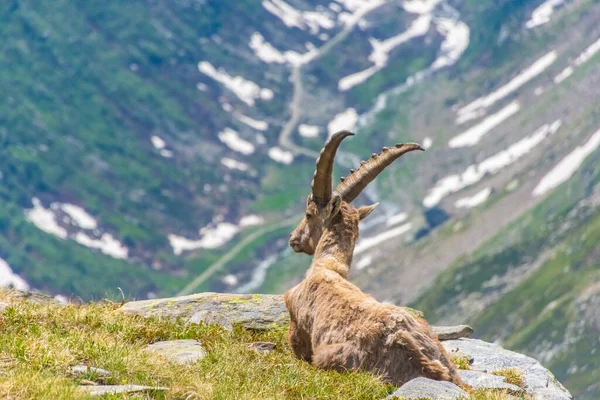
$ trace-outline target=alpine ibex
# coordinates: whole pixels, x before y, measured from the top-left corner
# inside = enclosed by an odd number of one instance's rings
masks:
[[[375,177],[396,159],[411,150],[424,150],[416,143],[400,144],[373,155],[369,161],[364,162],[332,191],[332,173],[334,157],[342,140],[354,133],[342,131],[333,135],[321,151],[312,183],[312,194],[308,197],[305,216],[290,238],[290,246],[296,251],[314,255],[312,263],[303,281],[285,293],[284,299],[291,318],[288,340],[296,356],[324,369],[342,370],[364,370],[376,374],[386,381],[399,385],[413,378],[422,376],[437,380],[445,380],[460,384],[456,370],[430,326],[421,318],[416,318],[401,307],[380,303],[347,280],[354,248],[359,233],[358,224],[374,210],[377,204],[356,209],[350,204]]]

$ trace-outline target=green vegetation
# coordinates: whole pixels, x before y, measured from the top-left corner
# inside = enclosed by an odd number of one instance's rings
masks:
[[[597,309],[592,305],[597,297],[597,284],[600,280],[600,264],[597,245],[600,240],[600,216],[595,205],[588,198],[596,198],[599,190],[600,165],[596,155],[591,155],[573,178],[558,188],[536,207],[501,231],[473,254],[456,261],[452,267],[440,275],[432,289],[415,303],[415,307],[423,310],[434,321],[449,312],[460,315],[459,303],[469,294],[476,294],[484,299],[502,292],[502,295],[478,312],[467,316],[468,323],[473,326],[478,336],[488,340],[501,340],[506,347],[540,358],[549,351],[555,352],[546,364],[577,398],[597,398],[597,389],[586,391],[595,381],[594,374],[600,373],[600,363],[589,354],[594,349],[597,336],[594,326],[597,315],[590,310],[585,318],[580,310]],[[521,278],[511,284],[509,280],[493,284],[494,279],[512,274]],[[572,373],[573,365],[583,364]],[[517,272],[517,268],[526,268],[526,272]]]
[[[498,370],[491,373],[495,375],[504,377],[507,383],[512,384],[519,387],[524,388],[525,385],[523,373],[519,370],[515,368],[505,368],[507,369]]]
[[[232,333],[214,326],[192,325],[171,321],[128,316],[115,312],[118,304],[108,302],[84,305],[69,305],[65,307],[56,305],[15,302],[0,315],[0,352],[2,357],[0,387],[0,397],[26,399],[86,398],[76,392],[77,385],[84,380],[98,380],[92,373],[77,378],[69,376],[68,370],[71,365],[84,364],[105,369],[113,373],[103,383],[110,384],[133,384],[170,387],[167,393],[157,391],[152,398],[178,399],[207,399],[324,398],[377,399],[385,397],[392,389],[367,373],[341,373],[318,370],[307,363],[296,359],[286,344],[284,328],[262,333],[253,333],[237,327]],[[183,366],[166,362],[158,356],[143,350],[149,344],[157,341],[174,339],[197,339],[208,350],[208,356],[195,364]],[[269,341],[277,344],[277,350],[264,356],[247,348],[247,344],[255,341]],[[11,294],[3,291],[0,300],[10,300]],[[110,396],[105,398],[137,398],[133,396]]]

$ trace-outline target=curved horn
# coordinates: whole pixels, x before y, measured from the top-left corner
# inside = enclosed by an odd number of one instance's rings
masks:
[[[347,130],[343,130],[333,134],[325,144],[321,151],[319,156],[316,161],[316,168],[311,185],[312,191],[312,200],[316,202],[319,205],[325,205],[330,200],[332,193],[332,177],[334,158],[338,148],[343,139],[349,136],[353,136],[355,134]]]
[[[340,195],[343,200],[349,203],[357,197],[371,181],[375,179],[383,170],[399,157],[408,152],[415,150],[425,150],[420,144],[414,143],[407,143],[403,144],[398,144],[393,148],[384,147],[381,153],[377,154],[374,153],[368,161],[362,161],[360,166],[356,171],[351,170],[350,175],[342,179],[341,183],[336,187],[335,192]]]

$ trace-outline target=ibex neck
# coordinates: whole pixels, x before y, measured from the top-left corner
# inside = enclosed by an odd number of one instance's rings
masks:
[[[332,270],[338,273],[346,279],[349,273],[355,244],[358,237],[358,229],[357,222],[353,221],[351,216],[344,215],[341,211],[333,220],[330,227],[325,230],[319,242],[314,255],[312,266],[314,268],[323,268]]]

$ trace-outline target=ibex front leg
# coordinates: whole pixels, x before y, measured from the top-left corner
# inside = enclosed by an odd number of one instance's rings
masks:
[[[288,334],[288,341],[295,355],[299,358],[306,361],[311,362],[313,357],[312,346],[311,342],[310,337],[308,333],[298,328],[296,323],[292,320],[289,327]]]

